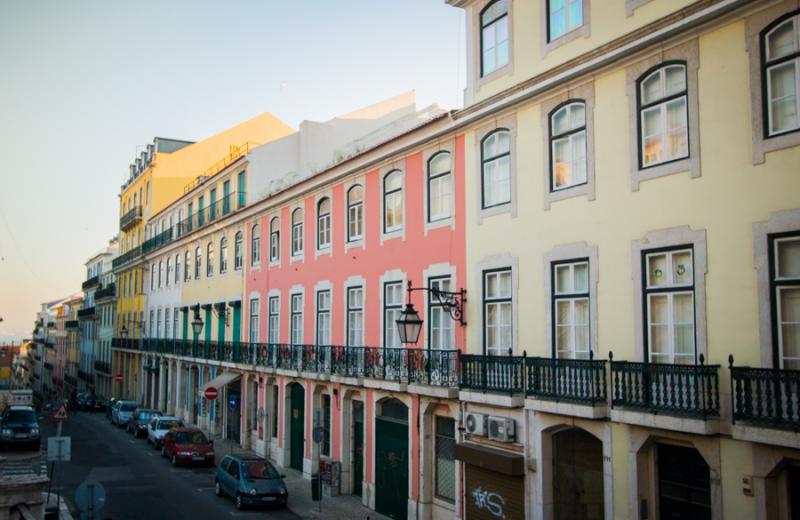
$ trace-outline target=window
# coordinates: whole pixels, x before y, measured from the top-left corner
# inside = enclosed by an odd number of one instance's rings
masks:
[[[319,201],[318,206],[317,239],[317,249],[326,249],[330,247],[331,243],[331,202],[329,198],[325,197]]]
[[[187,250],[185,253],[184,277],[184,279],[187,283],[191,278],[191,253]]]
[[[455,444],[455,421],[451,418],[436,416],[435,447],[435,493],[437,497],[453,502],[455,501],[455,495],[456,481],[454,452]]]
[[[150,289],[151,293],[153,291],[155,287],[156,275],[155,271],[156,267],[155,263],[152,263],[150,267]],[[123,286],[124,288],[124,283]]]
[[[316,343],[319,345],[330,345],[331,341],[331,294],[330,290],[322,290],[317,292],[317,305],[316,328]]]
[[[797,92],[800,88],[800,16],[797,12],[790,17],[780,22],[764,34],[762,42],[763,68],[763,83],[766,87],[766,95],[764,100],[766,119],[766,136],[770,137],[800,129],[800,97]]]
[[[171,310],[172,309],[169,308],[165,309],[164,320],[164,338],[169,338],[170,336],[171,311]]]
[[[202,257],[201,247],[197,246],[195,250],[195,255],[194,278],[196,279],[200,279],[201,267],[201,255]]]
[[[223,274],[227,272],[227,239],[224,235],[220,240],[220,274]]]
[[[331,423],[331,398],[329,394],[322,394],[322,426],[324,430],[323,440],[321,444],[321,454],[324,456],[330,456],[330,445]]]
[[[276,262],[280,260],[280,221],[279,217],[273,217],[270,222],[270,262]]]
[[[384,193],[383,197],[384,207],[384,232],[386,233],[402,229],[403,221],[402,173],[398,169],[387,174],[384,178]]]
[[[349,287],[347,291],[347,346],[363,346],[363,287]]]
[[[778,366],[783,369],[800,370],[800,235],[795,234],[772,237],[771,260],[772,273],[771,278],[773,305],[773,332],[777,349]]]
[[[510,150],[510,132],[505,129],[499,129],[486,136],[481,143],[482,163],[482,205],[484,209],[509,203],[511,199]]]
[[[223,186],[222,212],[223,215],[227,215],[231,210],[231,182],[229,178],[228,180],[224,181]]]
[[[207,245],[206,270],[206,276],[209,277],[213,276],[214,270],[214,255],[213,242],[209,242]]]
[[[269,298],[268,305],[269,332],[268,330],[269,338],[269,342],[272,344],[276,344],[280,342],[280,315],[279,317],[280,308],[279,297],[275,296]]]
[[[158,266],[158,287],[159,289],[163,287],[164,269],[164,265],[163,260],[160,260]]]
[[[363,199],[364,195],[362,186],[358,185],[354,185],[347,191],[347,205],[348,209],[347,216],[348,230],[347,238],[349,242],[359,240],[363,238]]]
[[[155,311],[150,309],[149,331],[148,335],[151,337],[156,337],[154,336],[155,320],[156,322],[155,315]],[[131,335],[135,335],[132,333],[135,331],[131,331]]]
[[[260,298],[252,298],[250,301],[250,311],[249,334],[249,342],[254,343],[258,343],[259,339],[259,314]]]
[[[508,64],[509,60],[509,27],[508,4],[507,0],[496,0],[491,3],[480,13],[481,76],[483,77]]]
[[[161,326],[162,310],[158,308],[157,312],[156,323],[156,338],[161,338],[162,329]]]
[[[293,294],[291,297],[291,330],[290,328],[291,336],[291,345],[299,345],[303,343],[303,294]]]
[[[179,325],[178,327],[179,319],[179,315],[178,308],[176,307],[173,312],[173,338],[176,339],[178,338],[178,333]]]
[[[451,157],[448,152],[440,152],[431,157],[428,162],[428,222],[433,222],[446,219],[452,216],[452,192]]]
[[[512,334],[512,275],[511,270],[501,270],[497,271],[484,271],[484,345],[486,352],[490,355],[509,355],[513,347]]]
[[[686,67],[685,63],[672,63],[660,66],[655,70],[645,74],[638,83],[640,154],[640,167],[644,168],[688,157],[689,147]]]
[[[216,219],[217,213],[217,192],[216,188],[210,189],[209,200],[209,220],[212,221]]]
[[[557,108],[550,117],[551,179],[550,192],[562,189],[587,183],[586,123],[585,104],[581,101],[567,103]]]
[[[590,350],[589,291],[589,264],[587,259],[578,261],[569,261],[551,264],[551,274],[552,278],[553,336],[554,340],[553,349],[555,357],[570,359],[588,359]]]
[[[250,262],[251,266],[255,266],[260,265],[260,227],[257,223],[251,227],[251,255]]]
[[[193,203],[188,203],[187,215],[188,213],[187,222],[187,231],[191,231],[193,226]]]
[[[180,253],[179,253],[175,255],[175,263],[174,280],[174,284],[177,285],[180,281],[180,269],[181,257]]]
[[[551,41],[583,25],[583,0],[548,0],[548,41]]]
[[[443,297],[441,300],[429,292],[428,299],[428,322],[429,348],[434,349],[441,349],[448,350],[453,348],[453,320],[445,309],[442,304],[448,301]],[[428,283],[429,289],[449,292],[451,289],[451,282],[450,277],[438,277],[429,279]]]
[[[273,385],[272,388],[272,437],[277,439],[278,433],[278,420],[275,419],[279,416],[278,415],[280,397],[279,390],[278,386]]]
[[[198,196],[198,207],[197,205],[198,211],[197,213],[198,217],[198,226],[203,226],[205,222],[205,201],[204,196]]]
[[[238,231],[235,235],[234,254],[234,270],[241,270],[243,263],[243,245],[242,232]]]
[[[644,277],[646,341],[650,361],[656,363],[692,364],[695,360],[694,276],[693,253],[692,247],[643,252],[645,269]]]
[[[238,194],[238,207],[241,208],[245,206],[246,200],[246,171],[238,172],[237,186]]]
[[[393,282],[384,284],[384,348],[398,348],[402,347],[396,322],[399,318],[402,311],[403,297],[402,282]]]
[[[169,257],[167,258],[166,269],[165,286],[169,286],[170,285],[170,281],[172,277],[172,259],[173,258]]]
[[[302,208],[297,208],[292,213],[291,247],[291,252],[292,256],[298,256],[303,254],[303,223],[304,213]]]

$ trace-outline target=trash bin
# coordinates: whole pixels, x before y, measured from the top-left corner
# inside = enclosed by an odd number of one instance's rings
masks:
[[[312,501],[320,501],[320,476],[317,472],[317,474],[312,474],[311,483]]]

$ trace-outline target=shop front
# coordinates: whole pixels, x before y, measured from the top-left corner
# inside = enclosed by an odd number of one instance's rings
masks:
[[[525,470],[524,457],[520,454],[471,443],[463,443],[455,446],[455,458],[464,463],[464,508],[466,520],[477,520],[502,518],[506,520],[523,520],[525,516],[525,503],[524,480]]]

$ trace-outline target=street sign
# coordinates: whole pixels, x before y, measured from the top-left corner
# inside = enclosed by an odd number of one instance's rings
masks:
[[[75,502],[78,508],[81,512],[81,518],[94,519],[98,518],[97,512],[104,507],[106,499],[106,493],[102,485],[98,482],[94,480],[85,480],[77,488],[75,494]]]
[[[123,380],[123,376],[121,373],[117,373],[114,378],[115,381],[118,382],[122,382]]]
[[[231,394],[228,398],[228,404],[230,409],[234,409],[238,406],[239,398],[238,394]]]
[[[66,404],[62,402],[53,410],[51,418],[54,421],[66,421],[69,417],[67,409]]]
[[[48,448],[47,453],[47,459],[49,462],[70,461],[71,455],[71,437],[67,436],[60,436],[58,437],[49,437],[47,445]]]
[[[208,387],[204,392],[204,397],[209,400],[214,400],[218,397],[218,392],[217,388],[213,387]]]

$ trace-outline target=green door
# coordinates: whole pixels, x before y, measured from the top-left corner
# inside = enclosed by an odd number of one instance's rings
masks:
[[[205,221],[205,216],[204,212],[205,206],[204,199],[203,195],[198,198],[198,226],[203,226]]]
[[[238,343],[240,339],[241,327],[241,306],[236,304],[233,308],[233,317],[232,340],[234,343]]]
[[[305,401],[304,390],[302,386],[296,383],[291,385],[291,409],[290,432],[290,467],[299,471],[303,471],[304,432],[304,407]]]
[[[210,198],[209,202],[210,208],[210,216],[209,220],[212,221],[216,219],[217,208],[216,205],[217,196],[217,192],[216,187],[210,191]]]
[[[362,496],[363,466],[363,458],[364,434],[363,403],[360,401],[353,401],[353,444],[354,448],[353,463],[353,495]]]
[[[375,507],[376,511],[394,519],[407,519],[408,483],[408,424],[399,420],[380,417],[376,417],[376,452],[375,456],[376,480],[376,498]]]
[[[182,339],[187,341],[188,337],[188,314],[189,314],[188,310],[184,312],[183,311],[182,332]]]

